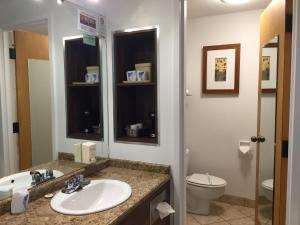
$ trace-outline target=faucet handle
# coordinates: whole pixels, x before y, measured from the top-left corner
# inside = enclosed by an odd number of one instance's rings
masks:
[[[46,172],[46,177],[53,178],[53,170],[49,169],[47,169]]]

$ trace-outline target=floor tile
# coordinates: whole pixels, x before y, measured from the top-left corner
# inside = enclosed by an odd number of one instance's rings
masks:
[[[209,215],[207,216],[200,215],[194,214],[187,214],[187,224],[185,225],[254,225],[255,210],[253,208],[243,207],[215,201],[216,202],[212,202],[211,207],[211,211]],[[266,222],[268,221],[263,221]]]
[[[199,223],[202,225],[204,225],[220,222],[224,221],[221,217],[217,216],[210,215],[206,216],[198,215],[193,215],[193,216],[198,222]]]
[[[186,221],[187,224],[185,225],[202,225],[198,223],[191,214],[187,214],[186,218],[187,222]]]
[[[226,221],[231,225],[254,225],[254,221],[251,219],[247,217],[248,218],[246,218],[235,220]]]
[[[210,224],[208,225],[230,225],[230,224],[224,221],[222,222],[221,222]]]
[[[241,206],[232,206],[235,208],[244,215],[248,217],[256,215],[255,214],[255,210],[254,208],[250,208]]]
[[[224,212],[220,215],[220,217],[227,221],[230,220],[232,220],[239,219],[247,217],[243,214],[233,206],[232,207],[224,208]]]

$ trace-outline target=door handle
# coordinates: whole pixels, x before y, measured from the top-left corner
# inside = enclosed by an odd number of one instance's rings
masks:
[[[254,136],[252,137],[251,138],[251,142],[264,143],[266,141],[265,137],[261,136],[256,136],[258,137]]]

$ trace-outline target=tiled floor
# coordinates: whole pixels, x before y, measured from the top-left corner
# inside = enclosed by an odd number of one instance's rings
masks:
[[[226,203],[218,202],[213,202],[211,206],[211,212],[209,216],[204,216],[192,214],[187,214],[187,224],[185,225],[254,225],[254,219],[255,211],[253,208],[249,208],[240,206],[232,205]]]
[[[272,225],[272,214],[273,208],[272,204],[267,204],[265,205],[260,205],[259,209],[259,213],[258,216],[261,223],[261,225]]]

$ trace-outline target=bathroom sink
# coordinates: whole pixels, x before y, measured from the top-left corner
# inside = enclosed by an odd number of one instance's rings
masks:
[[[32,177],[30,174],[30,171],[24,171],[26,172],[22,172],[14,174],[4,177],[0,179],[0,199],[3,199],[11,196],[11,192],[14,190],[22,188],[29,188],[31,187]],[[63,174],[62,172],[55,170],[53,170],[53,176],[57,178],[62,176]],[[46,169],[41,169],[43,170],[35,170],[41,173],[45,173],[46,171]]]
[[[61,192],[57,193],[51,201],[51,207],[56,211],[63,214],[72,215],[83,215],[103,211],[114,207],[126,201],[131,195],[132,190],[130,186],[126,183],[121,181],[104,179],[105,180],[92,180],[90,184],[86,186],[81,190],[77,192],[70,194],[66,194]]]

